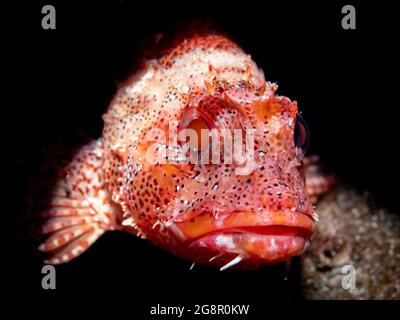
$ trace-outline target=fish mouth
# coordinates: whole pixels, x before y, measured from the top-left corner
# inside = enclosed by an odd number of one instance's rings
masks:
[[[300,254],[306,249],[314,230],[313,220],[306,214],[289,210],[274,212],[243,212],[225,213],[216,217],[206,214],[201,214],[192,219],[176,223],[189,248],[199,250],[201,254],[201,260],[213,260],[213,264],[220,266],[224,264],[223,259],[212,259],[223,255],[240,257],[240,260],[257,260],[263,264],[272,264],[287,260],[292,256]]]

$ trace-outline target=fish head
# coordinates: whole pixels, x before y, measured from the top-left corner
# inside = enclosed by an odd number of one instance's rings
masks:
[[[223,268],[232,260],[244,268],[253,268],[284,261],[304,251],[314,231],[314,210],[306,192],[302,163],[302,159],[308,142],[307,129],[298,111],[297,104],[286,97],[276,95],[277,86],[264,80],[258,71],[252,71],[254,78],[242,79],[203,77],[204,72],[198,74],[189,85],[180,85],[178,90],[166,88],[160,95],[157,91],[158,78],[153,75],[149,76],[155,98],[153,104],[151,95],[135,97],[140,100],[140,108],[132,110],[114,108],[106,116],[105,143],[110,145],[111,153],[105,166],[113,193],[113,199],[122,206],[126,218],[133,216],[134,225],[143,237],[181,257],[202,264],[210,264]],[[106,139],[110,131],[116,139],[110,142]],[[133,94],[122,103],[128,104]],[[115,105],[122,105],[121,101],[115,101]],[[157,101],[157,95],[164,98]],[[180,82],[175,77],[173,83]]]
[[[314,229],[313,216],[313,208],[308,198],[301,169],[301,161],[308,143],[307,130],[304,122],[298,113],[296,104],[285,97],[274,96],[275,88],[273,84],[267,84],[266,92],[260,96],[248,85],[240,83],[230,89],[222,90],[220,94],[203,98],[196,106],[196,112],[189,108],[183,112],[184,124],[198,132],[200,128],[220,131],[219,144],[212,140],[203,141],[200,151],[206,149],[206,159],[209,163],[190,164],[194,171],[189,179],[181,178],[185,182],[180,185],[171,213],[176,234],[187,243],[189,248],[193,250],[191,259],[200,263],[206,260],[221,267],[236,257],[236,261],[241,261],[241,267],[253,267],[280,262],[303,252],[308,245]],[[217,154],[214,160],[208,159]],[[211,156],[207,153],[210,149]]]

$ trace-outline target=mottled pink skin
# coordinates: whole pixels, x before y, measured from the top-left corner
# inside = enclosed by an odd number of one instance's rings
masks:
[[[262,73],[251,59],[235,44],[226,38],[218,35],[203,35],[186,39],[161,59],[150,62],[141,76],[126,84],[113,101],[105,117],[105,127],[103,135],[104,147],[108,154],[105,169],[116,202],[122,203],[127,217],[133,216],[138,228],[151,241],[182,257],[201,263],[207,264],[210,258],[221,251],[229,254],[240,254],[246,259],[256,259],[264,263],[276,263],[302,251],[313,229],[311,218],[312,210],[299,169],[302,155],[295,145],[293,137],[297,106],[287,98],[275,96],[276,86],[265,81]],[[255,168],[251,174],[244,176],[235,175],[235,165],[218,164],[202,165],[175,164],[150,165],[142,159],[148,145],[143,142],[149,129],[156,127],[168,132],[168,124],[175,120],[180,123],[190,116],[193,108],[198,116],[215,128],[232,130],[238,128],[245,130],[255,127]],[[261,228],[253,233],[227,229],[236,227],[279,225],[296,227],[299,223],[308,232],[287,236],[287,229],[267,238]],[[232,243],[230,248],[218,245],[218,237],[207,238],[207,242],[192,241],[211,231],[216,234],[221,233]],[[218,230],[201,228],[195,218],[200,215],[218,223]],[[236,216],[244,212],[242,220],[231,224],[223,216]],[[124,151],[115,157],[114,145],[124,146]],[[221,267],[224,262],[222,258],[211,261]],[[124,184],[128,177],[133,177],[133,184]],[[269,215],[268,221],[261,219],[260,215]],[[124,168],[116,174],[114,169],[118,166]],[[200,254],[196,251],[196,247],[203,247]],[[122,181],[122,190],[118,185],[118,181]],[[253,241],[256,248],[250,248]]]
[[[178,38],[161,56],[146,62],[141,70],[134,74],[117,93],[104,117],[104,131],[96,145],[87,149],[101,159],[92,166],[89,176],[85,168],[75,169],[72,176],[77,177],[69,186],[73,190],[79,189],[82,194],[90,193],[93,204],[101,193],[103,207],[97,206],[96,212],[101,215],[103,210],[114,219],[97,225],[104,230],[121,229],[136,233],[179,256],[198,263],[222,267],[234,257],[240,256],[240,267],[251,268],[282,261],[302,252],[313,232],[313,210],[307,194],[301,169],[302,151],[295,146],[294,139],[297,105],[285,97],[275,95],[276,85],[266,82],[263,74],[251,59],[232,41],[221,35],[210,33]],[[175,121],[182,127],[199,118],[210,127],[220,129],[255,129],[255,166],[249,175],[236,175],[237,164],[185,164],[181,163],[151,164],[146,159],[147,150],[158,137],[148,135],[152,129],[158,128],[167,134],[169,124]],[[90,156],[79,158],[80,162],[87,163]],[[59,263],[60,255],[55,254],[58,260],[49,262]],[[64,257],[61,262],[71,260]]]

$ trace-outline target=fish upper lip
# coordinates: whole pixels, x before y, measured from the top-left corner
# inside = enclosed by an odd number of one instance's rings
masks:
[[[266,211],[257,213],[244,211],[239,212],[219,214],[218,218],[205,214],[198,215],[192,219],[174,223],[183,236],[187,241],[192,242],[206,236],[218,233],[252,233],[264,235],[287,235],[299,236],[308,239],[312,236],[314,229],[314,224],[309,215],[294,211],[282,211],[272,212]]]

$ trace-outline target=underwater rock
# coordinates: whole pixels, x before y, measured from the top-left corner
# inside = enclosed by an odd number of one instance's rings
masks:
[[[370,194],[366,192],[362,194],[350,188],[339,187],[322,199],[317,208],[320,219],[316,229],[316,233],[307,252],[302,257],[302,274],[301,278],[303,294],[305,299],[400,299],[400,215],[376,206]],[[345,277],[349,277],[349,270],[355,270],[354,277],[353,290],[343,284]],[[351,267],[343,269],[346,265]]]

